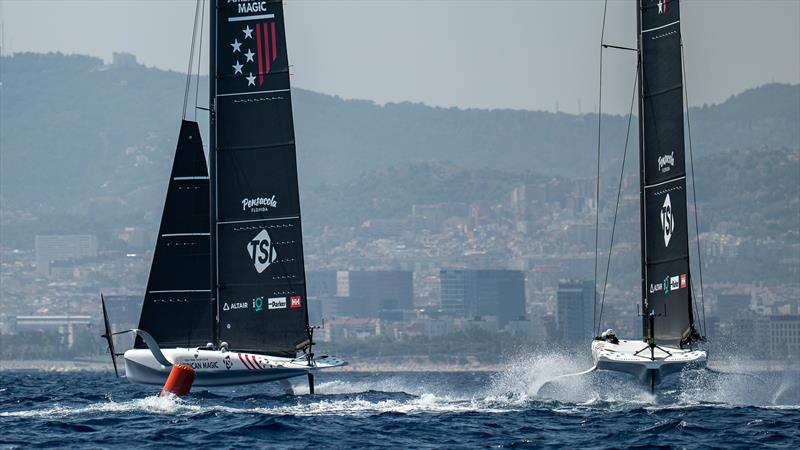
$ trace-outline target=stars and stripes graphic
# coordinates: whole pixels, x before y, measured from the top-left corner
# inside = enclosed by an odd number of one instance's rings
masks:
[[[666,13],[667,1],[668,0],[658,0],[658,14],[662,14]]]
[[[235,63],[232,67],[234,76],[240,75],[242,80],[247,82],[247,86],[256,86],[256,79],[259,87],[263,85],[266,77],[272,69],[277,58],[278,47],[277,43],[276,22],[270,21],[256,23],[253,29],[249,23],[241,30],[241,42],[238,34],[230,44]]]

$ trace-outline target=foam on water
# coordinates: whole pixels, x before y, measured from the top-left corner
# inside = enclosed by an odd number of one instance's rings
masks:
[[[139,399],[121,402],[110,401],[78,407],[68,407],[57,405],[51,408],[35,410],[0,412],[0,417],[58,417],[107,413],[143,412],[154,414],[171,414],[190,411],[199,407],[184,402],[173,396],[164,397],[152,396]]]
[[[587,361],[572,354],[552,353],[520,354],[510,359],[506,369],[492,375],[475,375],[475,382],[466,387],[453,382],[453,376],[439,373],[415,374],[373,374],[354,378],[338,377],[317,384],[317,396],[309,397],[307,383],[295,383],[296,397],[270,396],[252,388],[230,391],[236,394],[232,397],[218,392],[182,399],[152,396],[126,401],[109,401],[77,406],[56,405],[51,408],[0,412],[0,417],[58,417],[121,413],[136,413],[185,416],[211,412],[230,414],[261,414],[273,416],[310,416],[315,415],[366,416],[394,413],[402,414],[479,412],[484,413],[499,413],[533,408],[566,414],[581,414],[589,410],[623,411],[634,408],[669,409],[708,405],[741,405],[765,407],[790,403],[789,407],[797,407],[799,387],[797,378],[789,374],[764,377],[756,384],[754,377],[720,375],[701,371],[692,371],[681,374],[662,386],[657,396],[651,395],[646,388],[627,375],[603,372],[561,379],[545,386],[548,382],[560,376],[585,370]]]

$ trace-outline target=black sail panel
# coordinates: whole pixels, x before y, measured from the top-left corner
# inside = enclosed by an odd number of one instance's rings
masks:
[[[641,100],[641,114],[640,123],[643,144],[644,226],[644,312],[657,314],[654,331],[657,342],[678,345],[692,332],[691,296],[689,286],[689,263],[683,117],[683,94],[679,0],[640,0]]]
[[[230,349],[293,356],[308,343],[308,323],[298,185],[291,98],[282,3],[278,1],[250,2],[231,2],[218,0],[216,5],[215,130],[216,142],[212,153],[215,164],[216,241],[217,257],[217,308],[219,320],[219,340],[227,342]]]
[[[209,305],[210,291],[209,269],[210,257],[209,237],[208,172],[199,129],[196,122],[183,121],[181,127],[163,212],[138,328],[149,332],[160,345],[165,347],[205,345],[211,338],[211,318]],[[140,349],[146,346],[138,337],[135,346]]]

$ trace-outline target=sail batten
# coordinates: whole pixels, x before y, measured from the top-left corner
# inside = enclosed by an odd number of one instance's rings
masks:
[[[683,90],[680,25],[680,3],[676,0],[639,0],[640,102],[641,168],[643,271],[643,313],[656,315],[654,331],[657,342],[672,345],[681,345],[694,330],[691,306],[690,271],[688,240],[688,217],[684,144]],[[647,319],[642,333],[647,336]]]

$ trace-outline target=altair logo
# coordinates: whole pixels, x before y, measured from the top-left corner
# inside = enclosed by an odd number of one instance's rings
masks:
[[[269,265],[277,260],[277,254],[272,244],[271,238],[266,230],[262,229],[255,237],[246,244],[246,250],[257,272],[262,273]]]
[[[668,247],[670,241],[675,229],[674,230],[675,225],[671,207],[671,200],[669,194],[667,194],[663,205],[661,211],[661,222],[664,235],[664,239],[665,247]]]

